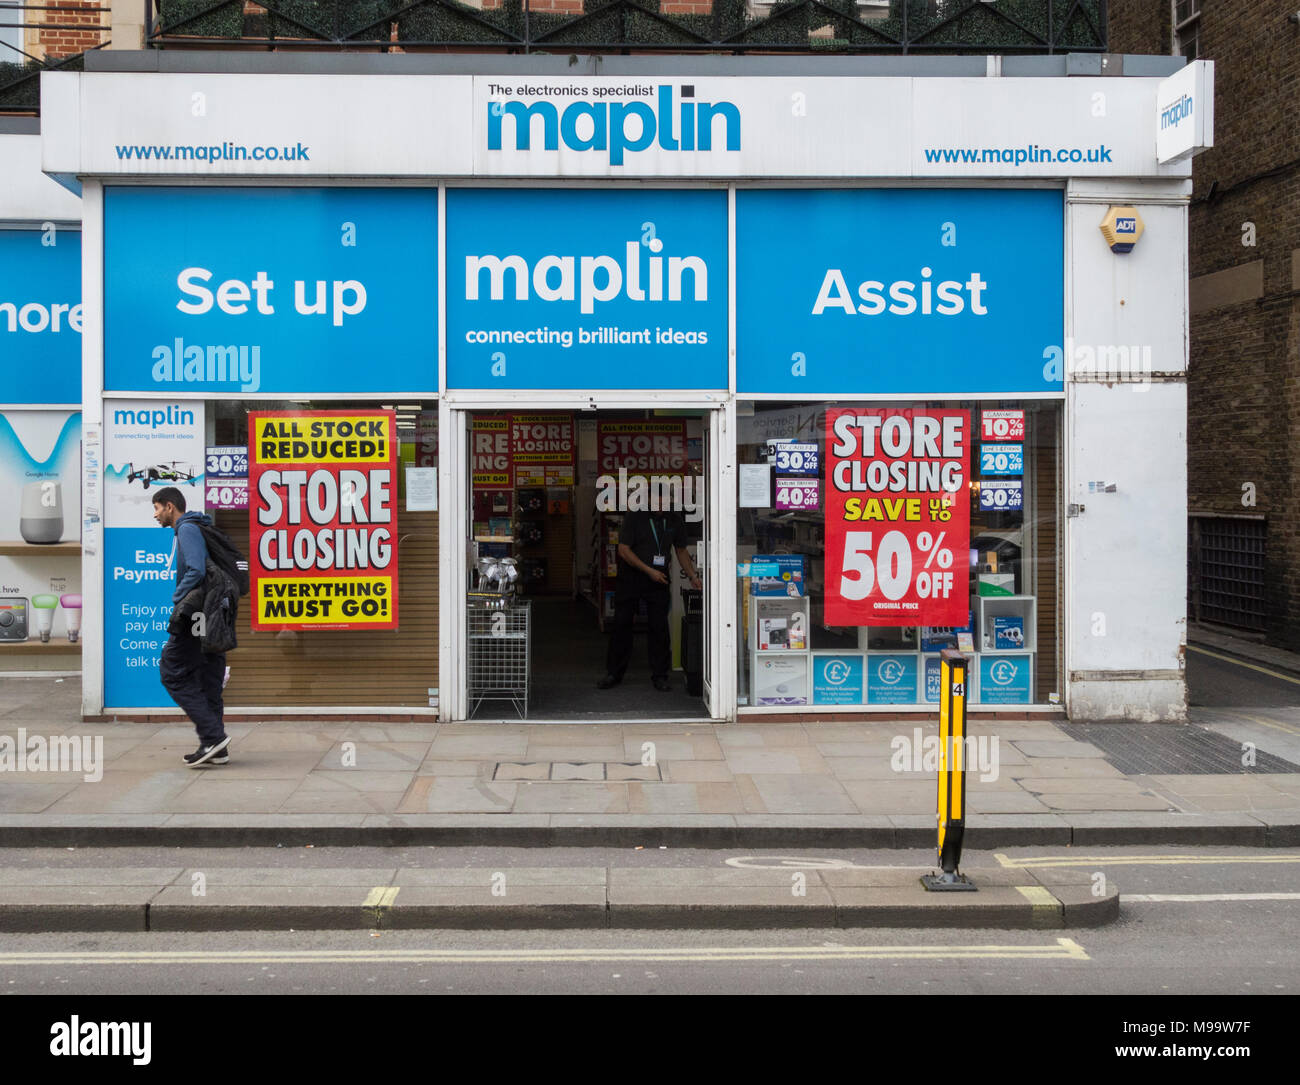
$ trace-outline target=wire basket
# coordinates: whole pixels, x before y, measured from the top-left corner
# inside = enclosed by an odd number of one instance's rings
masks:
[[[531,611],[531,601],[512,601],[505,605],[503,599],[471,598],[467,603],[468,669],[468,715],[472,719],[485,701],[508,701],[520,718],[527,718]]]

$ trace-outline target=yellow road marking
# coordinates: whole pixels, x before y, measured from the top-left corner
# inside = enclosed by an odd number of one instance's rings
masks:
[[[1121,894],[1121,903],[1172,902],[1223,902],[1300,900],[1300,893],[1274,892],[1243,892],[1239,893],[1173,894]]]
[[[1189,644],[1188,649],[1192,651],[1256,671],[1290,683],[1300,685],[1300,679],[1231,657]]]
[[[392,905],[401,887],[391,886],[378,886],[371,889],[363,903],[363,907],[388,907]]]
[[[1232,709],[1234,717],[1241,718],[1266,727],[1282,731],[1289,734],[1300,735],[1300,729],[1275,721],[1271,721],[1234,709]]]
[[[1049,908],[1055,911],[1059,906],[1059,901],[1043,886],[1016,886],[1017,891],[1029,901],[1035,909],[1042,908]]]
[[[200,951],[26,952],[0,953],[0,965],[95,964],[161,964],[412,963],[442,964],[635,962],[644,961],[695,963],[743,961],[826,961],[884,959],[945,960],[976,959],[1090,959],[1082,947],[1071,939],[1057,938],[1055,944],[1015,945],[894,946],[653,949],[397,950]]]
[[[994,853],[994,857],[1002,867],[1017,869],[1029,868],[1130,865],[1187,865],[1300,863],[1300,855],[1254,856],[1131,856],[1124,857],[1078,856],[1061,857],[1053,856],[1031,857],[1015,860],[1002,853]]]

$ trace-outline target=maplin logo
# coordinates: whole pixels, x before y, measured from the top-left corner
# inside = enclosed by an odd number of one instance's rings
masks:
[[[741,116],[734,102],[694,102],[694,85],[659,85],[655,91],[655,105],[642,101],[611,102],[571,101],[561,112],[555,103],[544,99],[529,103],[516,99],[488,102],[488,150],[502,150],[504,117],[512,118],[515,150],[531,150],[536,121],[540,121],[543,149],[557,151],[561,141],[568,150],[607,152],[610,165],[623,165],[625,152],[641,152],[656,144],[664,151],[711,151],[718,136],[728,152],[741,150]],[[505,89],[492,86],[489,91]]]
[[[1161,112],[1160,117],[1160,126],[1162,130],[1172,127],[1176,128],[1183,119],[1192,116],[1194,108],[1194,99],[1184,93],[1178,100]]]
[[[155,429],[161,426],[194,426],[194,412],[183,408],[178,405],[169,405],[162,409],[119,409],[114,411],[113,421],[115,426],[120,428],[145,427]]]

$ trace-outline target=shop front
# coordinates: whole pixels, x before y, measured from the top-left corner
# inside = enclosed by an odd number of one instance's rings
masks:
[[[1062,702],[1061,491],[1063,380],[1045,360],[1064,332],[1064,197],[1057,188],[838,189],[743,190],[737,194],[738,267],[753,269],[764,255],[783,269],[782,279],[741,274],[738,304],[737,567],[738,703],[750,712],[934,709],[939,699],[940,652],[958,648],[971,659],[970,703],[981,708],[1056,706]],[[1033,245],[1008,244],[1007,222]]]
[[[32,120],[0,120],[0,495],[0,675],[78,672],[81,665],[83,601],[81,586],[82,493],[81,488],[81,364],[80,201],[41,173],[39,129]]]
[[[154,523],[152,500],[163,486],[179,489],[189,510],[206,512],[249,558],[250,583],[225,696],[228,711],[310,713],[373,711],[431,715],[437,709],[439,581],[437,330],[437,191],[430,189],[105,186],[102,196],[104,239],[103,493],[103,699],[111,709],[143,713],[169,707],[156,669],[172,604],[171,534]],[[186,223],[185,229],[153,232],[158,220]]]
[[[170,541],[151,523],[150,493],[176,484],[248,551],[254,584],[226,696],[233,712],[424,716],[446,720],[677,720],[934,711],[939,652],[952,646],[971,656],[972,711],[1175,718],[1182,714],[1185,403],[1185,283],[1187,161],[1159,162],[1153,129],[1160,78],[788,77],[746,60],[732,77],[684,73],[571,76],[547,58],[513,59],[513,74],[438,75],[354,75],[343,57],[310,57],[316,75],[219,73],[220,59],[174,55],[201,75],[204,115],[171,116],[160,104],[191,89],[181,74],[120,70],[45,76],[45,170],[81,187],[86,217],[86,425],[103,426],[102,464],[86,455],[86,482],[103,486],[103,525],[83,563],[86,598],[104,642],[86,661],[85,713],[152,712],[168,706],[153,667],[167,621]],[[653,533],[642,570],[667,591],[669,682],[656,681],[660,620],[645,598],[629,610],[628,538]],[[1113,252],[1099,226],[1119,208],[1146,223],[1142,244]],[[611,638],[631,622],[631,662],[609,683]],[[364,110],[366,131],[321,121]]]

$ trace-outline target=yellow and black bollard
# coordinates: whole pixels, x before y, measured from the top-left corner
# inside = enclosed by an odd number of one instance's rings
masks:
[[[940,748],[938,772],[938,861],[943,873],[923,876],[921,880],[927,891],[976,891],[976,886],[959,871],[966,812],[965,778],[966,734],[966,715],[969,660],[957,651],[949,649],[941,654],[940,724]]]

